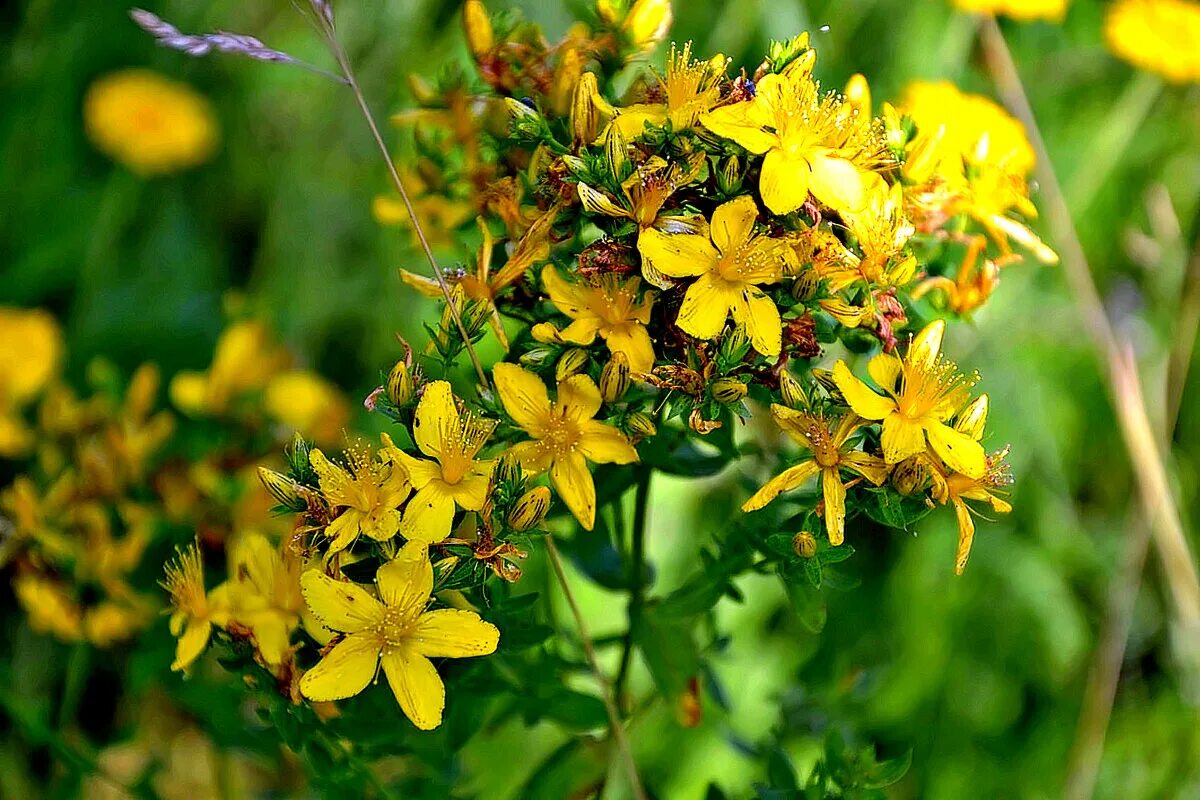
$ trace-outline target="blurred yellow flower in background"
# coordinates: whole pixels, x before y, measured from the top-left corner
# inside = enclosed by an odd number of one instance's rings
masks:
[[[1177,0],[1120,0],[1109,7],[1105,22],[1105,37],[1111,52],[1137,67],[1157,73],[1176,83],[1200,82],[1200,3]]]
[[[1059,21],[1065,16],[1069,0],[953,0],[953,4],[962,11],[989,13],[1007,16],[1017,20],[1026,21],[1040,20]]]
[[[196,166],[208,160],[216,149],[218,138],[218,126],[210,102],[188,86],[143,69],[127,69],[98,78],[88,90],[84,104],[84,119],[87,132],[97,148],[140,175],[169,174]]]
[[[218,340],[210,368],[206,371],[182,371],[176,374],[170,385],[170,397],[175,406],[191,416],[220,416],[228,411],[241,394],[263,389],[274,376],[285,369],[290,362],[290,355],[275,342],[266,326],[256,321],[239,321],[228,326]]]
[[[52,315],[41,309],[28,310],[10,307],[0,307],[0,458],[19,456],[25,453],[32,444],[33,436],[19,415],[20,409],[42,391],[59,370],[63,352],[62,332]]]
[[[276,376],[268,383],[264,396],[264,407],[269,416],[286,428],[322,443],[334,442],[339,439],[350,417],[350,409],[346,400],[335,386],[314,372],[307,370],[292,370]]]

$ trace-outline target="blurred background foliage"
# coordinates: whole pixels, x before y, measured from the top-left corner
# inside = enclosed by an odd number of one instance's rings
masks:
[[[1134,484],[1101,374],[1059,270],[1023,265],[1008,269],[991,304],[949,336],[950,355],[983,371],[997,444],[1013,443],[1014,513],[982,528],[966,576],[953,577],[954,520],[948,510],[932,514],[911,539],[866,526],[847,532],[858,553],[842,566],[862,584],[849,592],[828,591],[828,619],[819,635],[795,617],[780,581],[758,576],[739,583],[744,601],[722,600],[717,617],[733,639],[712,660],[698,728],[682,729],[674,708],[650,707],[636,722],[632,736],[646,779],[665,798],[702,798],[713,783],[731,797],[750,797],[754,783],[786,789],[788,760],[803,777],[819,757],[827,730],[877,745],[881,759],[913,749],[913,768],[890,792],[894,797],[1060,797],[1088,674],[1128,530]],[[149,359],[168,373],[205,366],[231,305],[268,319],[311,366],[359,398],[379,382],[379,370],[399,355],[393,333],[415,335],[435,309],[399,283],[396,268],[423,269],[404,232],[375,224],[369,206],[386,181],[349,93],[299,70],[219,58],[198,62],[158,49],[128,21],[124,4],[21,0],[0,8],[0,303],[52,309],[68,330],[68,372],[79,376],[91,355],[104,354],[127,371]],[[1137,346],[1153,412],[1166,414],[1165,355],[1186,330],[1179,286],[1200,227],[1200,87],[1162,87],[1109,55],[1100,35],[1104,3],[1076,2],[1062,25],[1003,23],[1111,315]],[[677,4],[674,37],[753,69],[770,40],[811,29],[824,85],[838,87],[855,71],[867,74],[877,106],[915,79],[944,79],[994,97],[976,45],[975,20],[936,0],[691,0]],[[1156,562],[1152,555],[1138,602],[1095,795],[1104,798],[1200,797],[1200,729],[1195,692],[1175,667]],[[96,77],[127,66],[146,66],[187,82],[214,102],[223,135],[217,155],[204,167],[173,177],[142,179],[115,165],[89,145],[80,120],[84,92]],[[406,72],[432,77],[445,62],[465,63],[456,3],[440,0],[339,4],[340,28],[378,114],[408,106]],[[462,753],[463,797],[564,797],[571,773],[599,768],[587,750],[556,755],[566,735],[554,727],[513,724],[480,732]],[[700,484],[665,478],[654,483],[648,533],[657,594],[676,588],[694,566],[702,543],[735,513],[748,465]],[[122,740],[159,685],[179,697],[217,744],[261,757],[270,747],[244,730],[217,698],[167,672],[170,645],[161,623],[162,659],[138,664],[132,687],[89,686],[83,702],[128,702],[117,729],[64,731],[96,748]],[[320,43],[285,1],[147,2],[145,6],[187,30],[228,29],[256,34],[270,45],[323,65]],[[6,594],[0,678],[27,708],[55,709],[66,649],[38,639],[21,625]],[[0,797],[37,796],[56,754],[36,732],[54,719],[18,714],[8,702],[0,712]],[[1185,518],[1197,506],[1200,405],[1184,399],[1170,463]],[[618,629],[625,611],[604,589],[590,583],[580,592],[598,638]],[[527,1],[513,4],[557,38],[582,4]],[[545,590],[544,568],[532,563],[524,581]],[[1184,398],[1197,396],[1194,369]],[[639,663],[633,682],[651,681]]]

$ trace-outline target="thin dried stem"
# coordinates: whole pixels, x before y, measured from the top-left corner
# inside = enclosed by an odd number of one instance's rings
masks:
[[[624,763],[634,797],[638,800],[646,800],[646,795],[639,776],[636,763],[610,683],[599,666],[592,639],[565,572],[561,558],[552,536],[546,536],[545,540],[550,562],[562,589],[577,626],[585,656],[593,675],[599,686],[600,694],[608,715],[614,741]]]

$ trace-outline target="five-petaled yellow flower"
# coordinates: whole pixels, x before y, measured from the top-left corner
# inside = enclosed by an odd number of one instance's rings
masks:
[[[716,208],[708,234],[665,234],[654,229],[644,230],[637,240],[640,253],[657,271],[674,278],[698,277],[685,293],[677,321],[679,329],[697,338],[712,339],[719,335],[731,313],[735,323],[744,325],[755,350],[766,356],[777,356],[781,349],[781,318],[775,303],[758,285],[779,282],[792,253],[786,242],[753,232],[758,213],[754,200],[748,196],[741,196]]]
[[[170,669],[186,672],[203,651],[209,642],[213,625],[223,626],[228,621],[228,609],[221,592],[214,590],[212,597],[205,591],[203,562],[198,545],[194,542],[178,553],[177,561],[167,565],[165,579],[162,584],[170,595],[172,609],[170,613],[169,624],[171,633],[178,638],[175,657]]]
[[[760,190],[764,203],[773,213],[784,214],[794,211],[805,203],[810,192],[823,204],[838,211],[849,212],[860,210],[865,204],[868,181],[863,172],[837,145],[841,129],[849,116],[835,102],[822,102],[811,76],[812,58],[801,57],[780,73],[768,74],[757,83],[755,98],[718,108],[701,116],[700,121],[709,130],[736,143],[753,154],[765,154],[762,164]]]
[[[604,339],[611,352],[625,354],[634,373],[645,373],[651,371],[655,358],[653,344],[645,326],[649,322],[654,293],[648,290],[639,301],[640,278],[634,277],[621,282],[615,275],[605,275],[593,284],[567,282],[552,265],[542,270],[542,279],[547,295],[558,310],[574,320],[560,332],[547,323],[545,328],[534,330],[535,336],[549,332],[549,338],[586,346],[593,343],[597,335]]]
[[[986,459],[983,449],[977,441],[945,423],[966,404],[973,381],[959,374],[954,363],[942,358],[940,351],[945,325],[939,320],[928,325],[913,339],[903,360],[889,354],[876,355],[867,366],[872,379],[888,394],[881,396],[852,374],[844,361],[837,361],[833,374],[837,386],[854,412],[867,420],[882,420],[882,445],[886,462],[893,464],[926,450],[927,444],[952,470],[973,478],[980,478],[986,473]]]
[[[1186,0],[1119,0],[1109,6],[1104,25],[1105,38],[1109,48],[1114,54],[1137,67],[1155,72],[1175,83],[1200,83],[1200,4]]]
[[[299,584],[301,561],[294,555],[281,551],[260,533],[250,532],[240,537],[232,550],[229,580],[214,592],[228,598],[229,617],[251,630],[256,648],[267,665],[280,665],[288,654],[291,634],[300,622],[303,605]]]
[[[396,448],[389,448],[388,452],[403,465],[416,492],[406,507],[400,531],[407,540],[428,543],[438,542],[449,535],[456,506],[473,511],[481,509],[487,498],[492,461],[476,458],[497,426],[497,421],[485,419],[471,413],[460,413],[449,383],[435,380],[426,387],[416,410],[413,427],[413,437],[420,451],[435,460],[418,459]]]
[[[587,375],[574,375],[559,383],[555,402],[549,399],[547,387],[537,376],[514,364],[502,363],[495,365],[493,375],[499,396],[508,414],[534,440],[515,444],[511,451],[527,470],[540,473],[548,469],[554,488],[582,526],[589,531],[593,528],[596,509],[595,486],[586,462],[626,464],[638,461],[638,454],[623,434],[614,428],[593,418],[602,406],[602,397],[596,384]]]
[[[853,413],[839,417],[833,425],[821,415],[799,411],[775,403],[770,409],[774,420],[794,442],[811,451],[812,456],[789,468],[770,480],[741,507],[746,512],[761,509],[783,492],[797,488],[816,475],[821,475],[826,528],[832,545],[841,545],[844,539],[846,486],[841,475],[841,468],[856,473],[876,485],[882,484],[888,474],[888,466],[882,459],[847,447],[847,441],[865,422]]]
[[[313,615],[327,627],[345,634],[300,681],[300,692],[312,701],[331,701],[358,695],[372,682],[380,665],[403,712],[419,730],[432,730],[440,725],[445,702],[445,686],[429,658],[482,656],[495,652],[500,631],[471,611],[452,609],[426,610],[433,587],[433,571],[425,544],[410,541],[393,560],[379,568],[375,577],[378,599],[353,582],[336,580],[315,569],[304,572],[301,578],[302,592]]]
[[[410,493],[412,488],[403,466],[392,459],[395,449],[385,434],[385,458],[377,458],[368,450],[358,449],[349,453],[349,468],[330,462],[321,450],[315,448],[310,454],[310,463],[317,475],[321,492],[331,507],[344,509],[328,526],[325,533],[330,540],[328,554],[332,556],[349,546],[362,534],[379,541],[391,539],[399,532],[401,524],[400,506]]]

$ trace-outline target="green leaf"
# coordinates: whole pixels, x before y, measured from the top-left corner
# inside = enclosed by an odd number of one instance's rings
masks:
[[[804,583],[787,583],[790,599],[800,621],[803,626],[813,633],[820,633],[824,628],[827,617],[827,609],[825,600],[820,591]]]
[[[888,527],[907,531],[910,527],[932,510],[922,498],[904,497],[891,490],[885,489],[869,490],[867,501],[864,505],[864,509],[870,518]]]
[[[681,623],[678,618],[664,615],[659,605],[647,605],[640,616],[633,621],[633,637],[643,657],[660,692],[671,703],[683,693],[689,680],[699,673],[701,665],[699,653],[692,634],[692,624]]]
[[[767,778],[772,789],[783,790],[791,792],[798,791],[799,787],[797,776],[789,758],[777,744],[769,752],[767,762]]]
[[[863,787],[869,789],[881,789],[894,784],[904,777],[912,765],[913,750],[909,748],[903,755],[877,763],[864,774],[861,781]]]
[[[836,547],[830,547],[820,552],[819,555],[822,564],[833,564],[841,562],[851,557],[855,552],[854,548],[848,544],[843,544]]]
[[[820,589],[822,584],[822,571],[820,559],[814,557],[803,560],[805,574],[806,578],[812,587],[816,589]]]

